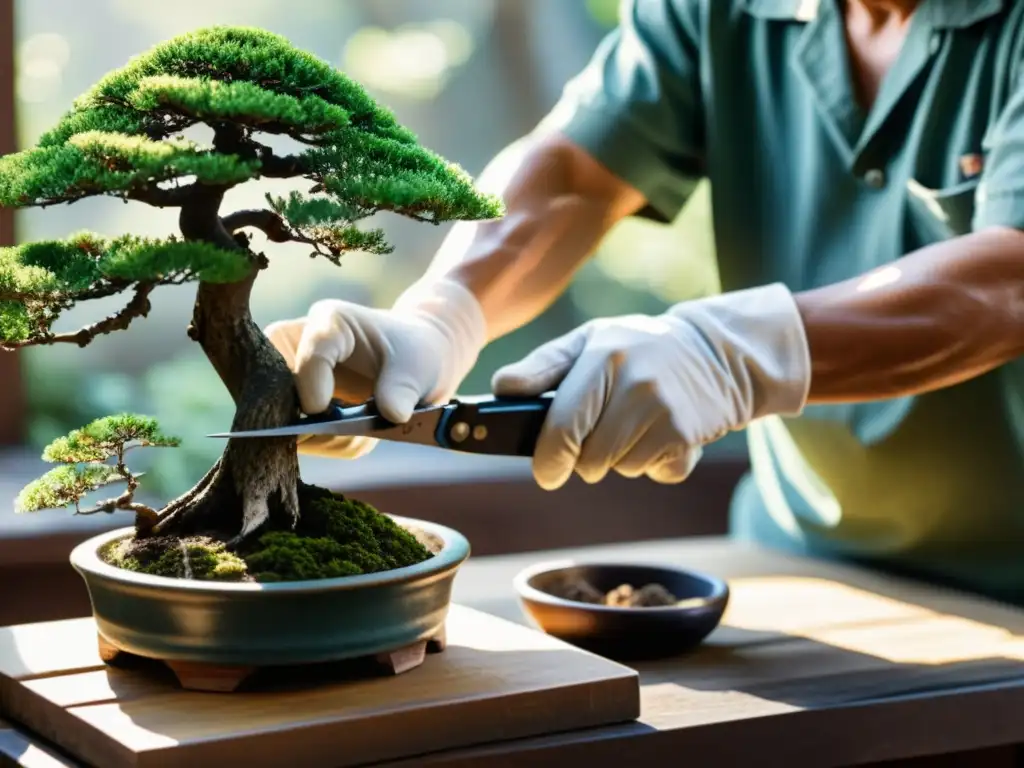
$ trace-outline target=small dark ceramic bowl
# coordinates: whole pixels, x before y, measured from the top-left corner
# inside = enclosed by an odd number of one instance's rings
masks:
[[[522,571],[515,577],[514,584],[525,612],[541,630],[579,647],[609,658],[620,660],[635,660],[661,658],[681,654],[698,646],[719,624],[729,600],[729,589],[725,581],[708,575],[668,566],[615,563],[578,563],[562,561],[537,564]],[[557,596],[561,583],[583,579],[601,592],[607,592],[627,583],[638,589],[648,584],[659,583],[679,599],[675,605],[660,607],[619,607],[573,601]]]

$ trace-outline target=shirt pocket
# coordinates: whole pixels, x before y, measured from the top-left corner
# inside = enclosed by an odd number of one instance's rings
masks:
[[[912,179],[907,182],[907,213],[912,230],[922,246],[970,233],[975,212],[976,198],[980,177],[936,190],[926,187]]]

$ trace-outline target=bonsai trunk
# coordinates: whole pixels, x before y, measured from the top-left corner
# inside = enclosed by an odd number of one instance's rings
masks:
[[[175,534],[215,533],[236,542],[269,521],[276,528],[293,529],[299,520],[299,474],[296,437],[229,440],[222,457],[194,488],[169,504],[150,533]],[[292,373],[281,355],[252,320],[249,303],[252,286],[263,265],[262,257],[247,251],[253,265],[246,279],[230,284],[200,283],[188,335],[199,343],[236,404],[236,412],[232,424],[232,431],[281,426],[291,423],[299,409]],[[231,249],[245,247],[226,231],[217,211],[224,191],[211,188],[181,209],[181,227],[186,239],[203,239]]]

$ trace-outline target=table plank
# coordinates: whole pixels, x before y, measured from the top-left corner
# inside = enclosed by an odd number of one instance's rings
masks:
[[[277,766],[292,762],[304,766],[353,766],[443,749],[633,720],[639,712],[638,675],[632,669],[582,651],[549,636],[455,604],[446,620],[447,649],[429,656],[419,668],[399,676],[353,674],[342,665],[318,665],[284,670],[262,669],[250,688],[225,695],[182,690],[163,665],[138,663],[110,669],[101,663],[91,618],[46,625],[46,635],[34,625],[0,629],[0,689],[1,711],[85,762],[101,768],[164,768],[199,765]],[[54,654],[47,659],[28,647],[36,641]],[[64,651],[86,640],[89,653]]]
[[[0,768],[79,768],[78,764],[71,762],[37,740],[29,737],[9,723],[0,718]]]
[[[456,583],[456,600],[525,623],[510,584],[517,571],[540,560],[668,563],[710,572],[730,580],[732,599],[723,624],[700,650],[682,659],[640,664],[642,712],[637,724],[433,756],[423,766],[556,766],[579,760],[598,766],[622,760],[645,765],[671,764],[685,754],[694,764],[737,765],[822,765],[823,754],[843,765],[1024,742],[1024,723],[1011,714],[1024,704],[1024,611],[966,594],[843,565],[784,555],[716,538],[655,542],[470,560]]]

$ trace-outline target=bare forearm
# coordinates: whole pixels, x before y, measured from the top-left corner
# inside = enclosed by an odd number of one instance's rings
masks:
[[[478,186],[503,198],[508,213],[501,219],[487,222],[460,222],[452,228],[427,274],[447,274],[467,286],[478,299],[487,319],[489,339],[497,338],[523,325],[542,313],[567,287],[575,273],[614,223],[642,206],[642,196],[617,180],[576,147],[556,136],[524,138],[497,157],[478,180]]]
[[[922,249],[868,275],[799,294],[795,297],[805,326],[812,360],[811,403],[868,401],[921,393],[946,387],[982,374],[1024,354],[1024,232],[992,228]]]

